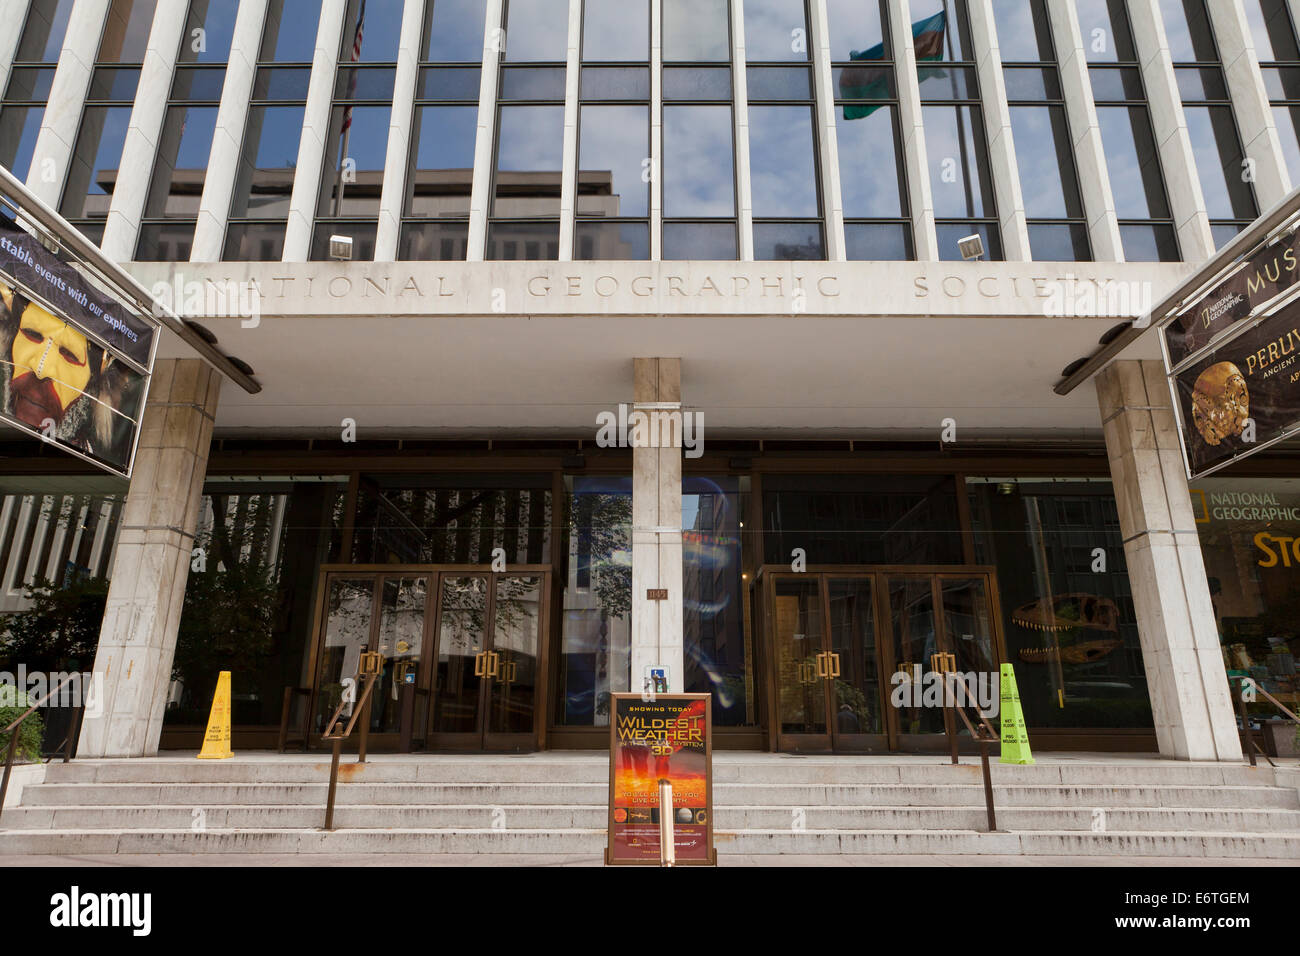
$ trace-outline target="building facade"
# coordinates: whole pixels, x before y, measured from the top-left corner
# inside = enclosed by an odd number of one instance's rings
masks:
[[[369,649],[385,658],[370,718],[375,747],[518,751],[606,745],[610,692],[642,690],[659,675],[671,690],[711,692],[717,746],[839,752],[943,750],[943,711],[894,702],[901,678],[921,679],[942,652],[976,675],[1014,664],[1032,741],[1042,749],[1155,751],[1185,760],[1241,757],[1224,667],[1243,670],[1294,704],[1300,556],[1300,458],[1285,444],[1189,487],[1155,335],[1145,335],[1087,384],[1058,396],[1063,367],[1110,339],[1290,190],[1299,170],[1300,1],[1264,0],[0,0],[10,31],[0,43],[0,162],[254,376],[256,393],[224,380],[175,338],[161,348],[130,486],[30,441],[9,440],[0,459],[0,600],[6,613],[33,613],[60,593],[102,613],[82,642],[47,650],[49,667],[93,664],[106,693],[81,734],[84,755],[137,755],[198,744],[219,670],[233,671],[235,747],[271,747],[282,732],[316,741]],[[975,235],[984,255],[964,262],[958,240]]]

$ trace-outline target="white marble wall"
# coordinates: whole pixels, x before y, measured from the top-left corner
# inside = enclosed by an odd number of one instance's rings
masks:
[[[669,693],[682,692],[684,663],[683,614],[682,494],[682,447],[640,447],[633,449],[632,613],[631,690],[642,690],[647,667],[665,664],[669,669]],[[681,361],[677,358],[640,358],[634,360],[634,404],[681,405]],[[652,601],[647,599],[648,589],[667,589],[667,599]]]
[[[1161,361],[1118,360],[1105,368],[1095,380],[1159,749],[1162,755],[1176,759],[1240,761],[1242,754],[1182,456],[1172,401]]]
[[[111,574],[111,582],[94,665],[95,675],[102,675],[103,699],[98,714],[87,713],[81,732],[78,754],[84,757],[150,756],[157,752],[188,574],[221,379],[221,375],[199,359],[169,359],[156,362],[142,424],[134,470],[123,514]]]

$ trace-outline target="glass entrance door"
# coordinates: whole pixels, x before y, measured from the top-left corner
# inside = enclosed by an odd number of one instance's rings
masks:
[[[542,713],[544,625],[548,614],[549,572],[532,568],[510,573],[442,566],[324,570],[311,730],[317,740],[334,709],[345,699],[344,717],[349,718],[363,687],[355,680],[362,651],[378,651],[384,665],[372,692],[369,729],[371,746],[379,749],[530,750],[537,746],[537,714]]]
[[[919,571],[896,569],[792,572],[765,568],[763,598],[772,691],[773,742],[780,751],[865,753],[889,751],[938,751],[947,747],[946,729],[949,716],[934,693],[926,694],[936,653],[952,653],[957,670],[976,675],[977,687],[996,691],[996,675],[1001,654],[996,611],[996,583],[990,570]]]
[[[433,749],[494,750],[531,750],[535,745],[536,718],[540,709],[538,698],[539,659],[547,590],[545,574],[445,574],[440,576],[436,637],[429,744]]]

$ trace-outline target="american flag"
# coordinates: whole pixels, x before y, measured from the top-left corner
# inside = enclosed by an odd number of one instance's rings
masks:
[[[364,20],[366,4],[366,0],[361,0],[350,60],[354,63],[359,61],[363,37]],[[357,84],[357,70],[353,67],[350,72],[347,94],[349,105],[346,107],[341,132],[345,132],[349,129],[352,122],[352,111],[351,100],[354,98]]]

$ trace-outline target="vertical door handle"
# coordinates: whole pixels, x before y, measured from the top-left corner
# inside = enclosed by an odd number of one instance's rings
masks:
[[[829,652],[828,654],[830,665],[830,672],[829,676],[832,678],[837,678],[841,675],[840,664],[840,655],[835,652]]]
[[[475,676],[485,677],[486,659],[487,652],[481,652],[475,656],[475,665],[474,672]]]
[[[830,677],[829,672],[827,658],[827,652],[823,652],[816,655],[817,667],[817,676],[824,678]]]
[[[499,654],[496,652],[487,652],[487,677],[497,677],[499,670]]]

